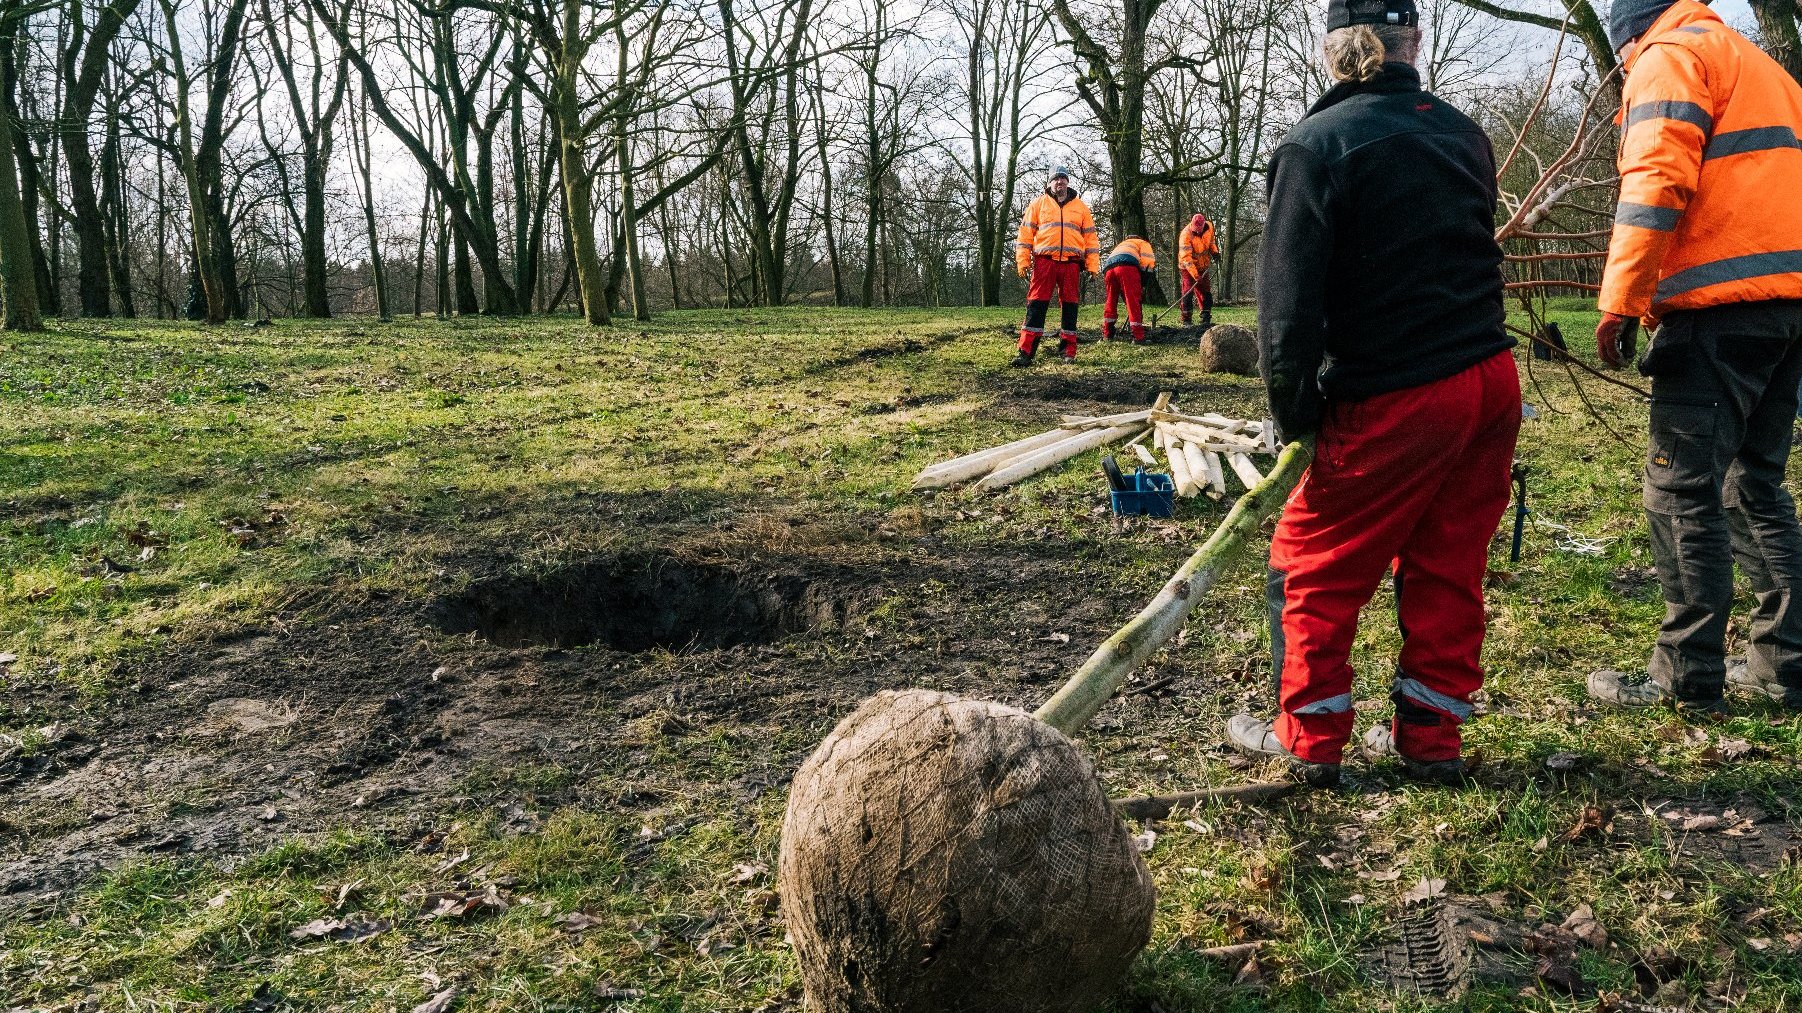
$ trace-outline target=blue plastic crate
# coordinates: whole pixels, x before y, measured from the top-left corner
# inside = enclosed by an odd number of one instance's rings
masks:
[[[1113,512],[1118,516],[1172,517],[1174,511],[1175,489],[1174,483],[1170,475],[1137,470],[1129,478],[1135,487],[1130,490],[1116,490],[1111,493]]]

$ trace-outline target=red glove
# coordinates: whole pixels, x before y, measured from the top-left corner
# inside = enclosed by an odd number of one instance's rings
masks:
[[[1612,313],[1604,312],[1596,330],[1597,352],[1603,362],[1614,368],[1622,368],[1636,351],[1636,339],[1639,320]]]

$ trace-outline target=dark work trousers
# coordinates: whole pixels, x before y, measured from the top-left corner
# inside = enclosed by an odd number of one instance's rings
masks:
[[[1667,609],[1648,668],[1656,683],[1681,701],[1707,702],[1720,699],[1724,690],[1725,638],[1733,596],[1733,563],[1736,559],[1756,595],[1747,659],[1754,675],[1802,693],[1802,608],[1795,599],[1802,584],[1802,532],[1792,496],[1782,487],[1802,380],[1802,300],[1736,304],[1668,314],[1640,367],[1652,380],[1649,441],[1643,491],[1659,580]]]

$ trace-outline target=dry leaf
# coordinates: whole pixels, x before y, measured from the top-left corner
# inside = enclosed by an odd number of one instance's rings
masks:
[[[1562,930],[1568,931],[1588,947],[1599,950],[1606,948],[1608,940],[1606,931],[1596,918],[1591,906],[1586,903],[1578,906],[1561,925]]]
[[[1148,829],[1133,838],[1134,843],[1139,853],[1149,853],[1154,847],[1158,836],[1155,831]]]
[[[1238,971],[1234,978],[1233,985],[1241,987],[1259,987],[1265,983],[1265,976],[1258,958],[1254,955],[1245,962]]]
[[[1717,829],[1721,823],[1720,817],[1710,814],[1703,814],[1689,817],[1682,822],[1681,829],[1686,832],[1707,831]]]
[[[1053,642],[1061,644],[1066,644],[1070,642],[1071,638],[1069,634],[1060,632],[1056,632],[1037,639],[1041,641]]]
[[[750,882],[768,873],[768,866],[760,862],[751,864],[737,864],[734,868],[734,874],[729,881],[735,884],[742,884]]]
[[[354,915],[347,919],[328,918],[311,921],[291,931],[289,937],[296,940],[319,939],[354,942],[369,939],[386,931],[392,926],[389,922],[364,915]]]
[[[604,924],[603,920],[589,915],[585,912],[575,911],[567,914],[556,920],[562,930],[575,934],[580,933]]]
[[[1609,835],[1613,830],[1612,818],[1614,814],[1613,806],[1592,806],[1586,806],[1575,824],[1561,836],[1564,841],[1573,841],[1592,834]]]
[[[425,1002],[413,1008],[412,1013],[444,1013],[451,1008],[457,997],[457,990],[456,986],[450,986],[435,994]]]
[[[435,873],[442,874],[466,862],[470,859],[470,852],[466,847],[461,854],[445,861],[435,868]]]
[[[1405,904],[1420,902],[1443,895],[1447,881],[1440,879],[1431,879],[1423,877],[1418,880],[1416,884],[1401,895],[1401,901]]]
[[[643,989],[619,987],[608,981],[599,981],[593,987],[593,994],[596,999],[603,1002],[616,1002],[642,998],[647,994]]]
[[[1545,761],[1545,766],[1549,769],[1556,771],[1566,771],[1574,769],[1582,759],[1581,755],[1575,752],[1562,751],[1551,754]]]

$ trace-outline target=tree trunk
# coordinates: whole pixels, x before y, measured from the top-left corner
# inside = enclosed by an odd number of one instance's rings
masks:
[[[0,102],[0,302],[5,303],[0,329],[21,332],[39,332],[43,330],[37,300],[37,283],[20,193],[12,135],[12,121],[5,102]]]
[[[1802,82],[1802,38],[1798,31],[1798,18],[1802,16],[1802,10],[1795,0],[1748,0],[1758,23],[1764,50],[1784,68],[1797,82]]]

